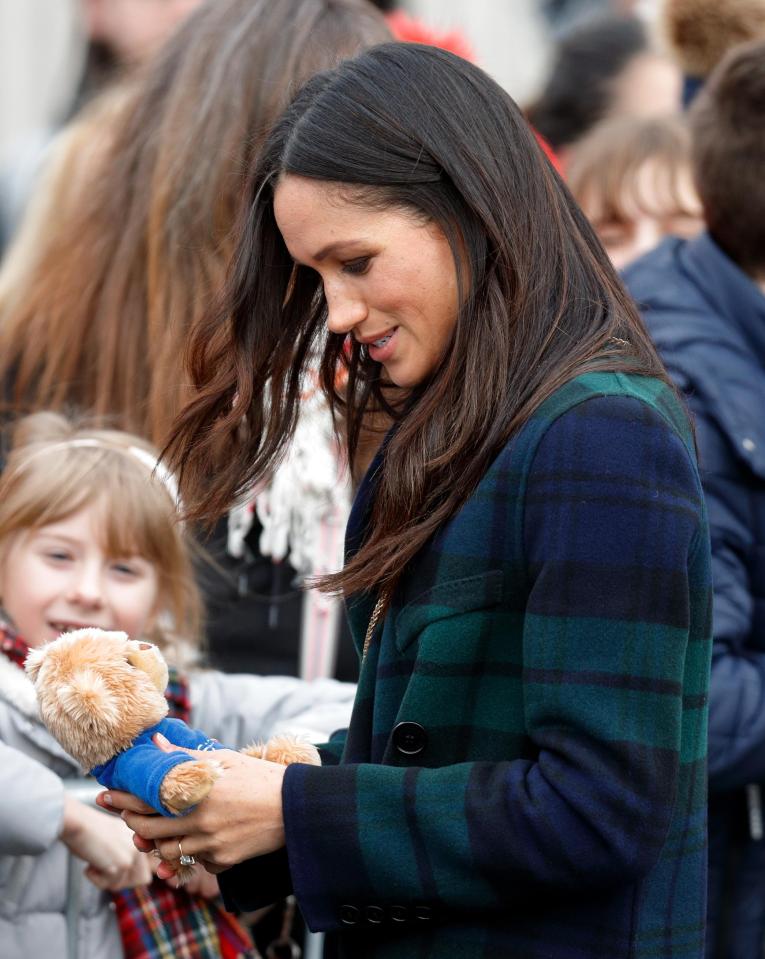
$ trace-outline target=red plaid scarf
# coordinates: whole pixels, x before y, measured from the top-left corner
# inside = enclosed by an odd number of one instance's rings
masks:
[[[0,620],[0,651],[12,662],[23,669],[27,655],[30,651],[30,647],[12,630],[6,622]]]
[[[163,881],[155,878],[149,886],[120,891],[112,894],[122,939],[125,959],[240,959],[257,959],[258,955],[247,932],[234,917],[225,911],[219,899],[209,900],[170,887]],[[190,714],[189,690],[187,681],[176,670],[171,670],[166,696],[171,716],[188,721]],[[30,648],[5,621],[0,620],[0,652],[22,669]]]

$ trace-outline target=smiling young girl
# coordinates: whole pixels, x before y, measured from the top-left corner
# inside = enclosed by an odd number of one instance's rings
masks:
[[[216,889],[202,871],[181,891],[153,878],[147,860],[136,851],[126,825],[77,798],[86,786],[74,761],[63,752],[38,719],[34,691],[22,668],[27,650],[53,639],[62,631],[89,625],[158,642],[173,666],[168,696],[171,714],[187,719],[228,744],[239,747],[283,727],[318,738],[346,722],[354,689],[330,680],[307,684],[291,678],[226,675],[196,668],[183,675],[176,667],[191,663],[201,615],[186,536],[177,518],[175,482],[148,445],[134,436],[113,431],[77,429],[63,417],[48,412],[21,420],[0,483],[0,729],[0,935],[3,959],[43,955],[65,956],[74,941],[81,959],[101,956],[135,958],[169,954],[218,959],[250,954],[249,936],[219,906]]]

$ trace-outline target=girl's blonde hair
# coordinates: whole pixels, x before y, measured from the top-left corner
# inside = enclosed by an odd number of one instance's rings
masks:
[[[638,173],[648,161],[656,162],[656,175],[661,180],[653,185],[659,195],[673,197],[678,210],[690,215],[698,215],[700,210],[689,208],[683,188],[683,179],[689,176],[691,168],[690,132],[681,117],[642,118],[618,117],[604,121],[577,145],[566,171],[567,184],[575,198],[585,209],[594,201],[599,203],[599,219],[621,221],[630,219],[630,205],[652,214],[651,198],[641,194]]]
[[[161,466],[155,469],[157,452],[144,440],[124,432],[83,427],[56,413],[37,413],[21,419],[14,430],[12,448],[0,478],[0,555],[13,534],[36,529],[65,519],[81,509],[97,503],[103,519],[103,548],[109,557],[141,556],[155,567],[158,577],[158,615],[152,636],[174,665],[188,665],[190,647],[199,645],[203,609],[191,562],[191,545],[177,514],[174,480]]]

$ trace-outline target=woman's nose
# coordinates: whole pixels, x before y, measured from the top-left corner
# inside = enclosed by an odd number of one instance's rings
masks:
[[[351,295],[345,290],[331,287],[325,284],[325,295],[328,313],[328,329],[335,334],[345,335],[349,333],[367,317],[367,310],[365,302],[357,296]]]

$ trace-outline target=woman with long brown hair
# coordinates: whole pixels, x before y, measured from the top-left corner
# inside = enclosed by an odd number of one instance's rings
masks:
[[[323,766],[279,768],[222,751],[226,773],[200,808],[180,820],[157,820],[131,796],[113,792],[104,806],[123,810],[142,848],[177,858],[177,844],[218,872],[229,905],[251,909],[291,886],[311,928],[337,932],[346,956],[373,957],[701,957],[704,936],[706,695],[710,653],[710,571],[706,522],[690,424],[633,307],[592,230],[546,159],[513,101],[481,70],[441,50],[393,43],[377,47],[308,82],[270,133],[244,201],[247,213],[225,299],[194,336],[192,372],[199,394],[181,417],[169,449],[192,515],[215,514],[278,461],[296,418],[303,374],[315,350],[321,351],[324,390],[349,424],[351,452],[367,409],[386,405],[388,385],[403,388],[406,402],[388,406],[394,422],[357,495],[347,534],[347,566],[322,586],[343,592],[361,660],[361,676],[350,728],[323,748]],[[338,367],[347,370],[347,386],[337,391]]]
[[[10,285],[0,280],[0,378],[12,380],[10,395],[16,406],[33,409],[71,407],[105,418],[158,444],[164,442],[169,427],[189,393],[181,362],[190,329],[209,307],[232,256],[231,232],[247,172],[256,158],[265,133],[297,87],[310,76],[369,45],[390,38],[382,17],[364,0],[213,0],[194,13],[124,94],[121,109],[101,107],[89,131],[101,135],[93,158],[82,141],[63,163],[79,162],[87,173],[71,186],[68,211],[38,225],[24,280]],[[50,201],[60,201],[61,183]]]

